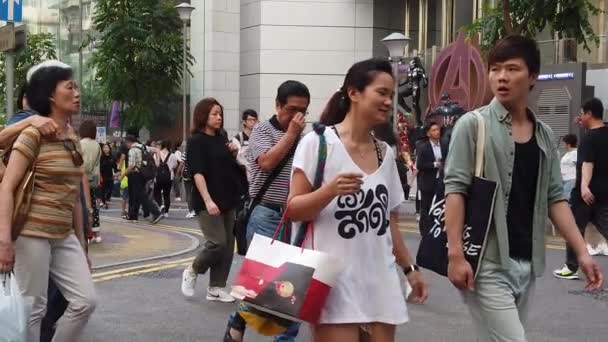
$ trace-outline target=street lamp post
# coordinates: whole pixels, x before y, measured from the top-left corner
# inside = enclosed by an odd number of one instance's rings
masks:
[[[187,96],[186,92],[187,64],[187,25],[190,20],[191,14],[195,7],[187,3],[181,3],[175,7],[178,12],[179,16],[182,21],[183,25],[183,62],[182,85],[182,109],[183,141],[187,140],[187,132],[186,128],[187,124]]]
[[[395,32],[386,37],[381,41],[385,46],[389,53],[389,59],[393,65],[394,74],[395,80],[393,102],[393,129],[397,130],[398,126],[398,92],[399,82],[398,78],[399,72],[398,68],[407,50],[407,48],[411,39],[401,33]]]

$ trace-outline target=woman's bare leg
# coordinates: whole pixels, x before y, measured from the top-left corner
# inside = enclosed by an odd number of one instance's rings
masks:
[[[367,329],[361,331],[359,342],[394,342],[395,338],[396,326],[394,325],[382,323],[372,323],[365,325]]]
[[[321,324],[313,327],[314,342],[334,342],[338,341],[359,342],[359,324]]]

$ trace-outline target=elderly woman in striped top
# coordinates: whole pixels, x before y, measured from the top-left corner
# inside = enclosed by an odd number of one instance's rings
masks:
[[[54,341],[78,341],[96,305],[96,294],[84,251],[85,242],[82,232],[83,216],[79,194],[83,172],[83,161],[76,133],[68,124],[72,115],[78,112],[80,104],[79,92],[70,67],[57,61],[49,61],[32,68],[28,73],[28,85],[27,96],[31,109],[54,120],[58,127],[56,136],[52,138],[42,136],[37,129],[30,127],[24,130],[14,143],[6,174],[0,186],[0,273],[14,271],[22,295],[34,297],[34,301],[28,329],[27,342],[40,341],[40,325],[46,310],[48,280],[50,276],[69,303],[66,313],[58,325]],[[15,242],[11,237],[14,196],[18,184],[35,162],[35,177],[30,210],[20,235]]]

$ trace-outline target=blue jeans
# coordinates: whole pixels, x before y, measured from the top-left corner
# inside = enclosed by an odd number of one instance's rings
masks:
[[[280,221],[282,213],[273,210],[260,205],[257,205],[254,209],[250,217],[247,228],[247,240],[250,242],[255,233],[268,237],[272,237]],[[299,323],[294,323],[289,325],[285,333],[275,337],[274,342],[293,342],[298,333],[300,325]],[[245,331],[246,323],[236,310],[230,316],[228,324],[231,328],[241,331]]]
[[[575,185],[575,180],[570,180],[566,181],[563,181],[563,185],[564,195],[567,201],[569,202],[570,200],[572,191]]]

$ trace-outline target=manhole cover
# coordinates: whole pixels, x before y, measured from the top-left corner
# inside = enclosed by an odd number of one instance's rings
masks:
[[[139,275],[141,277],[147,278],[162,279],[173,279],[180,278],[182,277],[183,269],[177,268],[172,268],[170,269],[162,270],[148,273],[144,273]]]
[[[580,290],[574,290],[568,292],[571,294],[578,295],[587,297],[606,303],[608,303],[608,289],[601,289],[599,290],[592,291]]]

